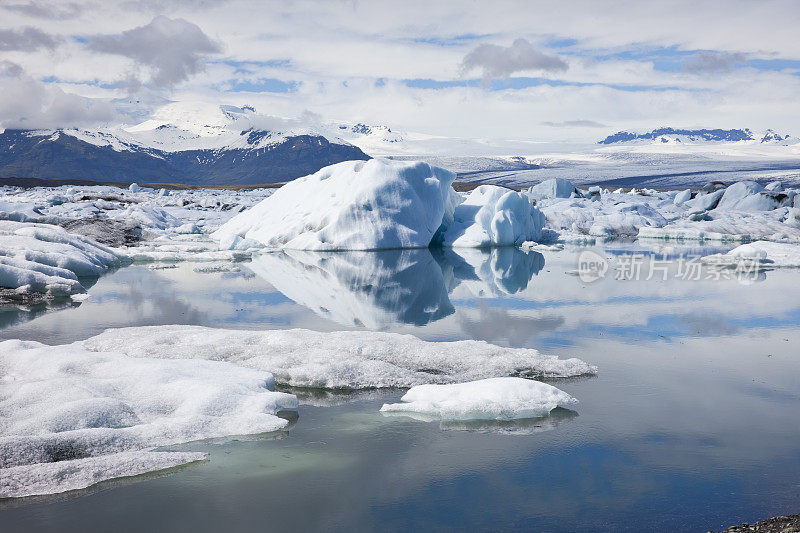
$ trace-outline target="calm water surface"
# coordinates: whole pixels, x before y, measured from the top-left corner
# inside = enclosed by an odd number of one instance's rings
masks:
[[[91,299],[76,307],[0,311],[0,339],[23,338],[54,344],[80,340],[112,327],[182,323],[248,329],[300,327],[318,330],[365,329],[404,332],[429,340],[482,339],[505,346],[531,347],[564,357],[579,357],[600,367],[596,377],[551,382],[580,400],[574,411],[558,410],[549,418],[510,424],[446,424],[378,414],[381,404],[399,400],[401,389],[341,395],[296,391],[303,402],[288,431],[275,435],[189,444],[186,449],[210,452],[210,461],[165,473],[106,483],[89,490],[57,496],[0,502],[0,530],[118,531],[468,529],[567,531],[704,531],[800,510],[800,271],[776,271],[739,275],[702,271],[699,280],[687,279],[685,260],[706,249],[609,243],[603,246],[526,254],[513,250],[449,252],[414,251],[349,254],[270,254],[240,265],[241,272],[197,273],[192,263],[157,271],[136,264],[100,278],[90,289]],[[590,284],[573,275],[581,251],[596,251],[610,266],[604,278]],[[642,260],[638,277],[624,266]]]

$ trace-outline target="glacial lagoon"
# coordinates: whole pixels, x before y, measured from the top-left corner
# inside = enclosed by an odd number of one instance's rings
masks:
[[[153,516],[159,516],[159,529],[172,531],[241,530],[471,528],[593,531],[648,530],[701,531],[792,512],[800,505],[800,370],[800,301],[797,296],[800,272],[790,269],[747,272],[688,268],[694,257],[731,248],[612,241],[595,246],[526,253],[512,247],[468,251],[416,250],[352,253],[284,252],[260,255],[219,272],[187,262],[163,269],[135,263],[95,280],[85,302],[1,310],[0,337],[63,344],[85,339],[109,328],[145,325],[190,324],[239,329],[371,330],[410,333],[425,340],[477,339],[508,347],[529,347],[564,358],[575,356],[599,367],[597,376],[548,381],[581,401],[571,409],[557,408],[550,417],[512,422],[440,422],[379,413],[381,405],[398,401],[404,390],[328,391],[293,389],[302,403],[297,412],[280,413],[291,421],[287,429],[274,434],[214,440],[171,448],[208,452],[209,460],[158,473],[101,483],[86,490],[0,502],[0,519],[7,530],[31,528],[73,531],[104,529],[123,531],[151,529]],[[579,256],[588,250],[607,261],[607,271],[597,279],[581,275]]]

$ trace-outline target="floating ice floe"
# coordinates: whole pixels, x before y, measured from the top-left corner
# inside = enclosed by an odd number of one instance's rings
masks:
[[[119,352],[88,350],[79,343],[50,347],[36,342],[11,340],[0,343],[0,364],[3,392],[0,398],[0,498],[53,493],[82,488],[107,479],[144,473],[202,459],[205,454],[155,451],[156,447],[210,438],[271,432],[287,427],[287,421],[275,415],[278,411],[297,408],[296,396],[275,391],[272,374],[223,362],[133,358]]]
[[[349,161],[326,167],[314,174],[289,182],[260,203],[230,220],[212,235],[225,248],[250,248],[254,243],[265,247],[314,250],[367,250],[427,247],[444,220],[450,216],[460,198],[451,186],[456,174],[421,162],[404,162],[374,159],[367,161]]]
[[[530,200],[526,195],[500,187],[491,185],[482,185],[473,190],[462,203],[455,208],[452,221],[441,234],[441,245],[452,247],[486,247],[498,245],[519,245],[525,241],[535,241],[540,239],[545,218],[541,211],[532,206]]]
[[[155,326],[113,329],[82,342],[89,350],[118,351],[134,357],[178,359],[204,359],[227,362],[272,373],[277,383],[290,386],[335,389],[354,389],[388,387],[407,387],[427,383],[450,383],[491,377],[517,375],[551,377],[566,377],[596,373],[597,368],[578,359],[561,359],[530,349],[504,348],[480,341],[434,342],[424,341],[410,335],[366,331],[316,332],[305,330],[248,331],[217,329],[194,326]]]
[[[525,192],[534,199],[549,198],[569,198],[577,195],[578,192],[575,186],[568,180],[560,178],[551,178],[531,187]]]
[[[233,262],[245,260],[251,257],[251,250],[220,250],[217,243],[211,240],[207,236],[194,234],[172,234],[162,236],[121,250],[132,260],[136,262]]]
[[[401,399],[401,403],[384,404],[380,411],[384,413],[404,413],[445,420],[506,420],[534,418],[547,416],[556,407],[565,407],[578,403],[575,398],[555,387],[541,382],[515,377],[499,377],[464,383],[446,384],[428,384],[412,387]]]
[[[630,199],[629,195],[623,195],[627,198],[623,201],[610,202],[602,201],[597,202],[582,198],[575,198],[564,200],[541,201],[537,204],[545,214],[549,226],[557,230],[565,230],[599,237],[618,236],[635,236],[642,227],[663,227],[669,222],[661,212],[649,204],[645,198]]]
[[[541,244],[537,242],[533,241],[525,241],[520,245],[520,249],[526,252],[530,251],[545,252],[555,252],[564,250],[564,244],[557,243],[553,244]]]
[[[800,268],[800,244],[793,244],[764,241],[758,241],[741,245],[726,253],[709,255],[700,259],[704,263],[710,265],[735,267],[739,266],[756,265],[766,267],[791,268]]]
[[[32,222],[39,221],[43,216],[35,204],[27,202],[16,202],[0,201],[0,220],[7,220],[19,222]]]
[[[60,227],[46,224],[0,221],[0,287],[10,290],[20,297],[36,294],[48,296],[71,295],[85,291],[78,277],[96,277],[123,262],[124,257],[86,237],[72,234]]]

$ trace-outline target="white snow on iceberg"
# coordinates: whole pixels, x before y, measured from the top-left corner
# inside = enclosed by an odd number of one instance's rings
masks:
[[[506,348],[479,341],[436,342],[424,341],[410,335],[362,331],[320,332],[305,330],[243,331],[190,326],[154,326],[112,329],[82,342],[89,350],[118,351],[134,357],[188,359],[204,359],[227,362],[272,373],[277,383],[291,386],[336,389],[353,389],[391,387],[409,387],[426,383],[447,383],[510,375],[553,377],[568,377],[596,373],[597,368],[576,358],[564,359],[540,353],[534,349]]]
[[[508,420],[533,418],[546,416],[557,407],[565,407],[578,403],[575,398],[553,386],[537,381],[513,377],[501,377],[463,383],[438,385],[429,384],[412,387],[401,399],[401,403],[382,405],[381,412],[387,413],[405,413],[446,420]]]
[[[0,498],[52,493],[82,488],[107,479],[144,473],[202,459],[204,454],[154,451],[156,447],[216,437],[271,432],[285,427],[289,423],[276,415],[279,410],[297,408],[296,396],[272,391],[274,381],[271,374],[222,362],[131,358],[119,352],[89,351],[79,343],[57,346],[49,346],[34,342],[12,340],[0,343]]]
[[[328,166],[313,174],[290,182],[252,208],[234,217],[212,235],[225,248],[248,248],[256,244],[273,248],[316,250],[367,250],[427,247],[443,221],[451,216],[459,197],[451,187],[456,174],[421,162],[407,162],[373,159],[368,161],[350,161]]]
[[[109,248],[99,244],[86,237],[69,233],[61,227],[47,224],[0,221],[0,287],[11,290],[20,297],[37,293],[51,296],[70,295],[86,291],[77,278],[81,276],[95,277],[122,263],[124,257]]]
[[[532,205],[528,196],[505,188],[492,185],[482,185],[473,190],[462,203],[455,208],[453,215],[453,222],[448,225],[441,235],[442,245],[452,247],[486,247],[500,245],[519,245],[525,241],[539,241],[546,217]]]

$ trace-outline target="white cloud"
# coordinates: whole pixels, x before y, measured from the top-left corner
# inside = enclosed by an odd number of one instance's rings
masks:
[[[0,61],[0,129],[15,128],[27,129],[90,126],[111,121],[116,118],[112,105],[102,100],[83,97],[65,92],[58,87],[45,85],[25,74],[22,68],[12,63]]]
[[[270,115],[299,116],[306,108],[328,119],[382,122],[395,128],[469,137],[594,140],[601,128],[577,124],[576,116],[607,125],[609,129],[650,128],[658,125],[775,128],[792,132],[800,130],[800,115],[795,95],[800,88],[800,79],[789,67],[785,72],[758,70],[740,62],[744,59],[800,59],[800,41],[795,38],[800,12],[793,1],[774,0],[756,3],[748,1],[597,2],[577,0],[567,6],[544,2],[500,0],[473,3],[412,0],[397,2],[205,0],[150,1],[138,12],[129,0],[86,3],[70,18],[47,18],[52,10],[67,4],[44,0],[12,0],[18,8],[1,10],[0,30],[15,31],[33,25],[60,42],[57,47],[5,51],[2,58],[23,66],[32,78],[49,79],[45,86],[88,97],[112,98],[126,95],[120,84],[132,74],[155,91],[174,98],[238,104],[251,103]],[[446,83],[462,83],[462,62],[474,75],[495,78],[531,76],[550,84],[522,88],[509,81],[507,90],[491,90],[492,86],[452,87]],[[226,92],[239,81],[256,83],[266,78],[300,83],[294,94]],[[641,52],[654,49],[675,51],[674,68],[666,70]],[[424,90],[403,84],[408,78],[445,82],[441,88]],[[682,65],[686,53],[699,51]]]

